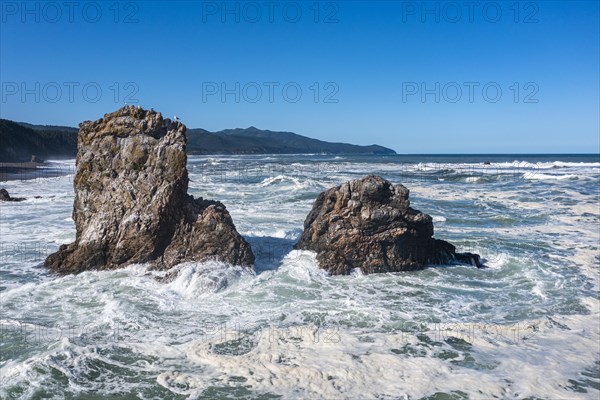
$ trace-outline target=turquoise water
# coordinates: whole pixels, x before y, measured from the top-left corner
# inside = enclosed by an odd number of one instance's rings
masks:
[[[22,203],[0,203],[1,267],[0,397],[7,398],[144,398],[148,399],[279,398],[479,399],[484,398],[597,398],[600,393],[600,303],[599,299],[600,243],[600,160],[598,156],[400,156],[370,157],[276,155],[189,157],[190,194],[224,201],[238,229],[251,243],[258,260],[253,271],[214,262],[180,264],[178,277],[170,283],[160,283],[160,274],[141,264],[113,272],[89,272],[74,276],[53,276],[40,265],[46,255],[74,239],[72,175],[2,183],[12,195],[30,198]],[[292,251],[314,199],[325,188],[373,173],[410,188],[411,206],[433,216],[436,237],[454,242],[460,251],[476,251],[486,259],[487,269],[439,266],[408,273],[331,277],[319,269],[312,253]],[[55,169],[72,172],[73,160],[54,164]]]

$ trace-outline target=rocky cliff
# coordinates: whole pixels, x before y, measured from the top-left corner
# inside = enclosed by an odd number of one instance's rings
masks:
[[[362,179],[349,182],[321,193],[315,202],[304,224],[304,232],[295,248],[315,251],[321,268],[328,270],[331,274],[348,274],[352,268],[360,268],[364,273],[389,272],[418,269],[428,264],[446,264],[456,262],[482,266],[478,255],[469,253],[456,253],[454,246],[447,242],[433,238],[433,224],[430,216],[410,207],[408,189],[401,185],[394,185],[378,176],[369,176]]]
[[[225,206],[219,202],[194,198],[187,194],[188,184],[186,145],[186,128],[182,123],[163,118],[160,113],[131,106],[126,106],[99,119],[80,124],[77,147],[76,173],[74,179],[75,198],[72,216],[76,226],[76,241],[64,246],[45,260],[46,267],[59,272],[70,273],[93,269],[113,269],[136,263],[150,262],[159,268],[168,268],[183,261],[197,261],[213,258],[234,264],[249,266],[254,262],[254,256],[248,243],[239,235]]]

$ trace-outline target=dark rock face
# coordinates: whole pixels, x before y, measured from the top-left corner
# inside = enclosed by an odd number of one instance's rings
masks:
[[[44,264],[50,269],[64,273],[75,273],[92,269],[114,269],[134,263],[152,262],[155,267],[165,269],[183,261],[199,261],[212,258],[238,265],[250,266],[254,261],[254,256],[248,243],[239,235],[225,206],[219,202],[193,198],[187,194],[188,184],[185,126],[179,122],[164,119],[160,113],[131,106],[126,106],[96,121],[85,121],[80,127],[74,184],[75,194],[73,217],[76,227],[76,239],[74,243],[61,246],[58,251],[47,258]]]
[[[25,200],[25,198],[19,198],[11,197],[6,189],[2,188],[1,190],[0,188],[0,201],[20,202],[21,201]]]
[[[456,262],[482,266],[479,255],[468,253],[456,253],[454,246],[447,242],[433,238],[433,224],[430,216],[413,209],[409,205],[409,190],[402,185],[394,185],[378,176],[369,176],[362,179],[349,182],[321,193],[315,202],[304,224],[304,232],[295,248],[315,251],[321,268],[328,270],[332,274],[348,274],[352,268],[359,268],[365,273],[389,272],[411,270],[421,268],[427,264],[446,264]]]

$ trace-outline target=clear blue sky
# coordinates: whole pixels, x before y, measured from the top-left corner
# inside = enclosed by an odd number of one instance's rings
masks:
[[[203,2],[199,1],[97,2],[79,1],[77,6],[67,6],[68,2],[27,2],[1,1],[0,76],[2,83],[1,118],[34,123],[76,126],[80,121],[98,118],[127,102],[158,110],[167,116],[178,115],[187,126],[212,130],[253,126],[264,129],[292,131],[322,140],[385,145],[401,153],[461,153],[600,152],[599,96],[599,1],[480,2],[471,8],[467,2],[372,2],[352,1],[330,2]]]

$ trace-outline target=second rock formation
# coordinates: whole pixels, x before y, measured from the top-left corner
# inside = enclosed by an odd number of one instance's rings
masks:
[[[315,251],[321,268],[325,269],[334,275],[347,274],[354,268],[359,268],[364,273],[391,272],[417,269],[429,264],[445,264],[456,262],[482,266],[479,255],[469,253],[456,253],[454,246],[446,241],[434,239],[432,217],[409,207],[409,190],[402,185],[394,185],[378,176],[369,176],[362,179],[349,182],[321,193],[315,202],[304,224],[304,232],[295,248]]]

